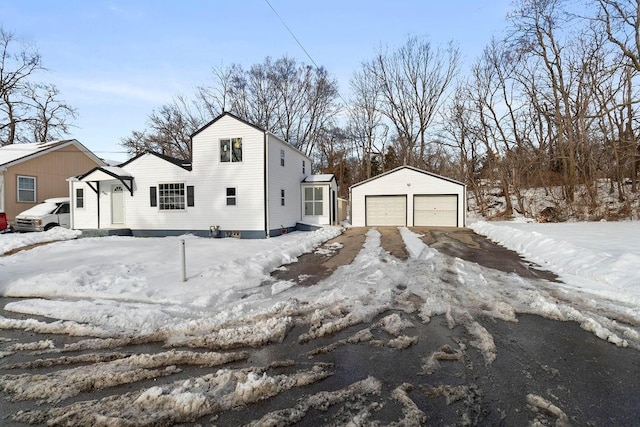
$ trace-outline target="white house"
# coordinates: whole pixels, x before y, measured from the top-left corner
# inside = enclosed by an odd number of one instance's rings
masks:
[[[402,166],[354,185],[350,187],[351,215],[352,226],[442,226],[465,227],[466,186],[462,183],[411,166]]]
[[[224,113],[191,135],[192,157],[191,161],[182,161],[149,152],[140,155],[117,167],[99,167],[70,180],[69,184],[72,201],[72,228],[84,230],[102,229],[107,235],[110,231],[123,230],[130,231],[133,235],[148,236],[173,235],[187,233],[248,238],[261,238],[278,235],[296,229],[330,224],[335,221],[336,180],[324,175],[313,178],[310,158],[274,135],[229,113]],[[305,188],[320,189],[308,192]]]

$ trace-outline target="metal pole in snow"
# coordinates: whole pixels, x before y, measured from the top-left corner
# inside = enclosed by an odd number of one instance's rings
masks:
[[[186,280],[186,269],[185,248],[185,241],[184,239],[180,239],[180,254],[181,270],[180,275],[181,273],[181,282],[185,282]]]

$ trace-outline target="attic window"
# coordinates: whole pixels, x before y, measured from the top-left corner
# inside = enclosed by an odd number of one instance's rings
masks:
[[[230,162],[242,162],[242,138],[232,138],[230,139],[224,139],[220,140],[220,161],[225,163]]]
[[[281,149],[280,152],[280,160],[281,166],[285,167],[285,153],[284,149]]]

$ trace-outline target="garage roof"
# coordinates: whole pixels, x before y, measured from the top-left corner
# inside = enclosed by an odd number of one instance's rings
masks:
[[[350,188],[353,188],[369,182],[403,169],[408,169],[447,181],[456,184],[466,187],[466,184],[450,178],[444,177],[440,175],[429,172],[415,167],[404,165],[383,173],[374,177],[368,179],[352,185]]]

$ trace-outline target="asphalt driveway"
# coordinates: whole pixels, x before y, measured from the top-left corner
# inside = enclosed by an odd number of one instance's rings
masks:
[[[452,322],[449,314],[435,315],[426,323],[418,308],[424,301],[417,295],[404,295],[401,285],[397,291],[405,303],[362,322],[351,324],[316,339],[306,339],[310,325],[299,319],[281,342],[232,350],[243,355],[224,363],[224,369],[240,372],[257,369],[265,374],[287,378],[305,369],[329,372],[322,379],[260,399],[246,406],[212,409],[206,417],[168,414],[157,425],[405,425],[637,425],[640,415],[639,379],[640,353],[635,349],[617,347],[586,331],[574,322],[561,322],[523,313],[513,322],[480,315],[466,323]],[[160,385],[191,380],[219,370],[221,366],[180,362],[176,368],[111,387],[85,384],[78,393],[58,403],[35,398],[16,399],[18,392],[5,384],[20,376],[37,374],[64,378],[68,368],[128,359],[133,355],[152,355],[166,351],[159,342],[140,342],[133,345],[115,345],[93,350],[78,349],[64,355],[29,351],[29,345],[48,341],[73,342],[81,339],[5,329],[0,350],[24,344],[24,350],[0,358],[1,425],[45,424],[63,425],[108,423],[106,418],[95,418],[92,406]],[[426,244],[451,258],[471,261],[496,271],[495,277],[525,277],[533,281],[556,281],[557,277],[467,229],[423,228],[414,230]],[[368,229],[351,228],[311,253],[272,272],[273,280],[291,280],[299,286],[315,286],[358,257]],[[410,259],[398,228],[380,228],[380,246],[390,261],[401,263],[420,262]],[[475,323],[488,332],[487,341],[495,345],[491,359],[479,341]],[[25,317],[4,311],[2,317]],[[2,308],[10,299],[0,298]],[[137,425],[135,418],[127,425]],[[436,275],[453,274],[435,271]]]

